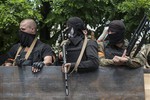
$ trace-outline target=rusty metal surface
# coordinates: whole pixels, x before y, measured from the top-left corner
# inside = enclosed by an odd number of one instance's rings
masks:
[[[63,74],[61,73],[60,66],[52,66],[44,67],[41,73],[37,74],[33,74],[31,71],[31,67],[29,66],[26,67],[21,69],[22,68],[14,67],[5,67],[1,66],[0,69],[0,100],[144,100],[144,87],[143,70],[142,68],[134,69],[130,69],[122,67],[123,68],[105,67],[100,67],[98,71],[86,73],[75,73],[68,77],[69,79],[69,92],[70,92],[69,96],[65,96],[65,92],[63,78]]]

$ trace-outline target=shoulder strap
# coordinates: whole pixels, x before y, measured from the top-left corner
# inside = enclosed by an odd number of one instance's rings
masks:
[[[16,63],[15,60],[22,49],[24,47],[20,46],[18,49],[17,54],[16,52],[15,58],[13,64],[14,67]]]
[[[26,61],[29,57],[37,41],[37,38],[35,38],[27,52],[25,56]],[[14,63],[13,61],[13,66],[15,66],[16,62],[15,61],[18,55],[22,49],[23,47],[21,45],[18,49],[17,54],[16,52]]]
[[[29,57],[37,41],[37,38],[35,38],[30,47],[25,56],[26,61]]]
[[[74,72],[75,70],[77,73],[78,67],[78,66],[80,63],[83,56],[83,54],[85,50],[87,43],[88,40],[86,34],[85,36],[82,48],[79,56],[76,63],[75,62],[75,67],[74,68],[71,72],[70,74]]]

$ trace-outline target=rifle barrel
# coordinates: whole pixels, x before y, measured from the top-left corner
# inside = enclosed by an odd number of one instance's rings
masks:
[[[64,67],[64,71],[65,83],[65,88],[66,96],[70,95],[69,94],[68,85],[68,78],[67,69],[68,68]],[[66,44],[64,42],[63,47],[63,64],[66,64],[66,53],[65,46]]]
[[[65,68],[65,84],[66,96],[70,95],[69,94],[68,85],[68,79],[67,68],[65,66],[64,70]]]

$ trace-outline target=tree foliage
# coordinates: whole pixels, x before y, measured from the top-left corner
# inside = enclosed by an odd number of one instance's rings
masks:
[[[138,24],[144,15],[145,14],[150,15],[150,1],[148,0],[1,0],[0,3],[0,15],[1,13],[0,20],[0,43],[1,49],[0,47],[0,52],[4,52],[8,50],[11,46],[13,43],[17,42],[17,34],[19,23],[22,19],[27,18],[31,18],[35,19],[38,24],[39,28],[38,28],[41,40],[50,44],[55,44],[59,34],[60,34],[62,29],[63,29],[68,18],[73,16],[77,16],[84,20],[87,26],[88,24],[93,30],[94,28],[96,38],[99,36],[103,29],[109,21],[116,19],[120,19],[124,20],[126,26],[127,32],[126,36],[129,40],[131,36],[131,34],[136,28]]]
[[[124,13],[123,20],[124,18],[127,28],[127,32],[129,33],[134,32],[136,28],[140,22],[144,15],[148,15],[147,16],[150,20],[150,0],[127,0],[123,2],[116,7],[118,8],[120,12]],[[132,35],[128,34],[128,38],[129,37]]]

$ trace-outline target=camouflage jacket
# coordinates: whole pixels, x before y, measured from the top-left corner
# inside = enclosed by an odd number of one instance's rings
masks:
[[[140,58],[144,61],[142,61],[145,69],[146,68],[150,68],[150,44],[145,44],[147,45],[144,45],[140,51],[141,57],[143,58]]]
[[[101,42],[98,42],[98,47],[99,45],[98,50],[99,59],[99,63],[101,66],[105,66],[114,65],[114,63],[112,59],[107,59],[105,55],[105,43]],[[142,55],[138,53],[136,57],[132,58],[133,52],[135,51],[132,51],[130,57],[128,57],[128,61],[125,63],[123,64],[125,65],[133,68],[140,67],[144,64],[142,63],[144,63],[142,58],[141,57]],[[122,49],[126,49],[127,45],[128,45],[128,41],[126,40],[125,39],[124,46],[123,44]],[[119,56],[118,54],[117,56]]]

